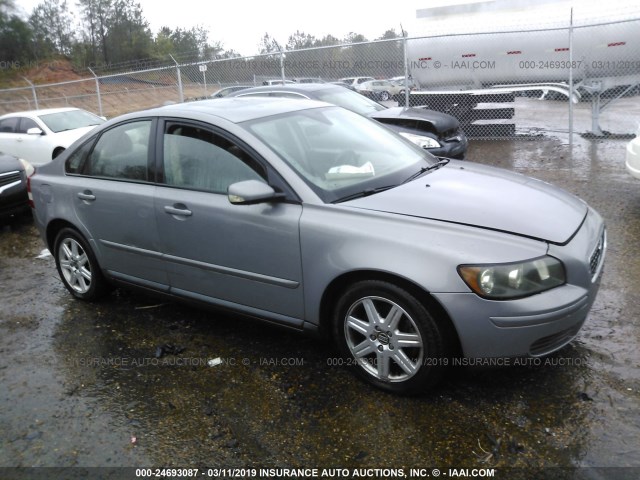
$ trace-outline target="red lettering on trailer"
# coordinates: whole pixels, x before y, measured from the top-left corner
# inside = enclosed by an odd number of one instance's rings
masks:
[[[556,52],[570,51],[568,47],[563,47],[561,48],[556,48],[555,51]]]
[[[462,57],[463,58],[475,57],[477,55],[475,54],[463,54]]]
[[[621,46],[626,45],[626,42],[622,41],[624,42],[620,42],[610,43],[606,46],[610,47]]]
[[[518,50],[514,51],[509,51],[508,50],[507,55],[511,55],[522,54],[522,51]]]
[[[433,59],[430,57],[423,57],[425,58],[420,58],[417,60],[422,61],[429,61]]]

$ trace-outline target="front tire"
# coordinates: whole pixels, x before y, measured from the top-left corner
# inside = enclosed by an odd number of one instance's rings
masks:
[[[388,282],[371,280],[358,282],[348,288],[337,304],[334,316],[334,336],[341,354],[348,365],[352,365],[356,374],[369,383],[379,388],[396,393],[408,394],[422,392],[437,383],[441,378],[447,363],[447,349],[444,331],[421,302],[406,290]]]
[[[75,230],[71,228],[64,228],[58,233],[54,245],[54,256],[58,272],[65,286],[71,294],[80,299],[88,301],[98,300],[107,290],[107,285],[96,259],[86,240]]]

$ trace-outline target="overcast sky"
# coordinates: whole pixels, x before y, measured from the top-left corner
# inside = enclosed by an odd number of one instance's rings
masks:
[[[209,40],[222,42],[225,49],[233,49],[242,54],[249,55],[257,53],[261,37],[267,32],[284,46],[289,36],[297,30],[319,37],[329,34],[342,38],[351,32],[361,33],[370,39],[378,38],[387,30],[393,28],[399,33],[401,24],[408,30],[408,24],[416,22],[416,10],[434,1],[404,0],[393,3],[378,4],[359,0],[323,0],[319,2],[306,2],[299,0],[235,1],[171,0],[137,0],[154,34],[163,26],[189,28],[200,25],[209,30]],[[42,0],[19,0],[15,3],[29,14]],[[67,0],[69,7],[75,8],[75,0]]]
[[[378,3],[360,0],[324,0],[317,2],[305,2],[300,0],[236,1],[208,2],[201,0],[138,0],[154,34],[163,26],[189,28],[199,25],[209,30],[209,40],[222,42],[225,49],[233,49],[244,55],[251,55],[258,52],[261,38],[266,31],[284,47],[290,34],[298,30],[319,38],[329,34],[342,38],[351,32],[359,33],[370,39],[378,38],[387,30],[392,28],[400,33],[400,24],[412,35],[426,35],[444,29],[452,30],[466,25],[467,31],[473,23],[485,29],[495,22],[469,22],[470,16],[457,13],[454,20],[444,21],[440,19],[429,24],[416,20],[416,11],[427,8],[482,2],[487,0],[404,0]],[[563,17],[568,16],[569,7],[573,4],[582,11],[589,10],[593,16],[603,12],[602,5],[606,4],[605,13],[626,8],[637,0],[557,0],[553,2],[549,0],[501,0],[497,2],[507,7],[512,3],[513,16],[527,22],[548,20],[551,15],[561,10]],[[15,2],[28,13],[42,0],[19,0]],[[541,6],[537,15],[527,11],[526,2]],[[75,8],[75,0],[66,0],[71,7]]]

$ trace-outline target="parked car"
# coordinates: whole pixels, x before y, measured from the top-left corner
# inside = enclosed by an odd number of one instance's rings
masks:
[[[30,212],[28,200],[27,183],[28,177],[33,174],[34,168],[27,161],[8,155],[0,154],[0,222],[4,222],[13,217]]]
[[[404,92],[404,86],[394,84],[386,80],[373,80],[371,81],[364,82],[355,87],[357,92],[374,100],[388,101],[394,96]]]
[[[228,95],[237,91],[252,87],[253,86],[241,85],[232,85],[234,86],[230,86],[222,88],[216,92],[212,94],[211,93],[211,98],[222,98],[228,96]]]
[[[640,129],[635,138],[628,143],[626,150],[626,158],[625,165],[627,170],[629,174],[638,179],[640,179]]]
[[[408,84],[409,90],[413,90],[416,86],[411,76],[410,75],[407,83],[407,81],[405,76],[397,76],[395,77],[389,78],[388,81],[394,84],[399,85],[404,87]]]
[[[374,80],[376,80],[372,77],[365,76],[363,77],[347,77],[339,79],[339,82],[347,84],[349,88],[355,90],[357,86],[364,82]]]
[[[296,83],[326,83],[321,78],[317,77],[297,77],[299,78],[295,78],[292,80]]]
[[[346,108],[362,115],[370,117],[394,130],[425,149],[434,155],[452,158],[463,159],[467,151],[468,141],[456,118],[448,114],[422,108],[411,108],[407,109],[398,107],[388,108],[357,93],[343,87],[331,84],[303,84],[297,85],[262,87],[256,87],[233,93],[231,96],[245,97],[254,96],[270,96],[313,99],[323,101]]]
[[[67,148],[77,139],[98,125],[103,123],[104,119],[84,110],[76,108],[56,108],[12,113],[0,116],[0,152],[12,155],[25,159],[35,167],[49,162]]]
[[[276,85],[289,84],[293,84],[297,83],[292,80],[286,79],[285,80],[279,79],[270,79],[262,82],[263,85]]]
[[[607,246],[604,220],[582,200],[546,183],[485,165],[436,158],[369,118],[323,102],[266,98],[229,98],[175,105],[125,115],[97,128],[30,178],[37,226],[54,258],[62,281],[73,297],[90,301],[105,293],[109,282],[142,287],[175,298],[225,309],[301,331],[314,332],[336,342],[341,356],[334,363],[346,365],[371,384],[395,392],[419,392],[437,383],[451,359],[547,355],[570,342],[580,329],[595,298]]]

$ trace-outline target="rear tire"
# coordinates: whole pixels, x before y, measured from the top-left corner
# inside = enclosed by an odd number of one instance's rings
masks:
[[[65,286],[73,296],[83,300],[90,301],[97,300],[107,292],[107,283],[101,271],[94,254],[85,239],[75,230],[71,228],[64,228],[58,234],[54,243],[54,256],[58,272]]]
[[[350,366],[358,376],[376,387],[396,393],[407,394],[423,392],[439,382],[448,362],[448,350],[445,331],[435,320],[423,304],[407,291],[393,284],[383,281],[370,280],[358,282],[348,288],[338,302],[334,314],[333,331],[334,337],[345,364]]]
[[[380,94],[380,99],[383,101],[388,101],[390,97],[390,94],[386,91],[382,91]]]

